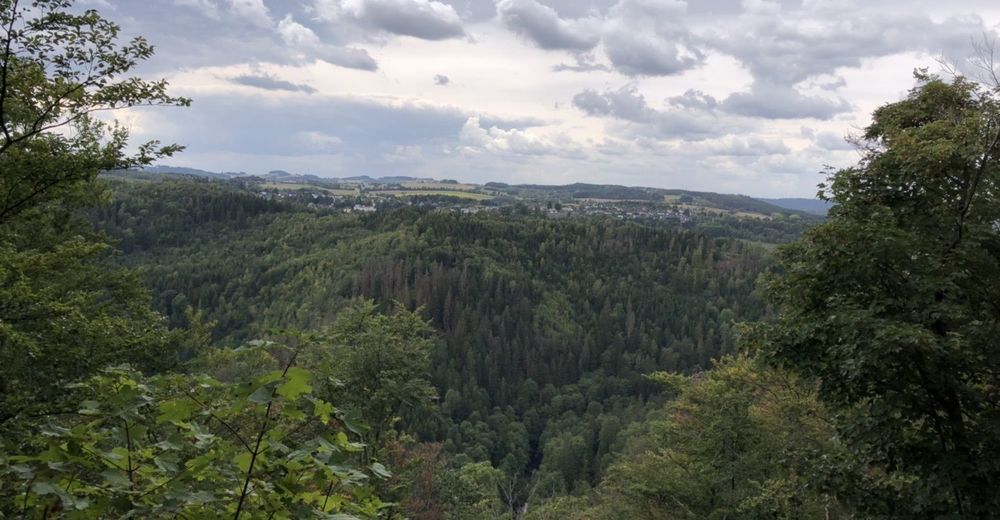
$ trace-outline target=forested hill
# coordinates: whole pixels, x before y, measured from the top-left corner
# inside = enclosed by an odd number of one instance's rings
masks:
[[[624,425],[643,415],[652,385],[643,375],[658,370],[689,372],[708,367],[710,359],[733,350],[733,322],[760,319],[766,312],[752,287],[767,262],[761,249],[736,240],[717,240],[689,231],[652,228],[608,219],[551,220],[524,212],[470,215],[405,208],[361,216],[311,211],[299,205],[269,201],[220,182],[114,182],[114,202],[96,211],[97,224],[118,241],[123,263],[143,267],[158,308],[180,326],[190,305],[217,323],[215,338],[234,345],[275,326],[319,329],[330,323],[348,299],[368,296],[385,305],[395,300],[410,308],[420,308],[440,332],[441,341],[432,355],[432,380],[442,400],[437,414],[412,422],[423,440],[444,440],[449,450],[520,473],[555,464],[569,487],[595,479]]]

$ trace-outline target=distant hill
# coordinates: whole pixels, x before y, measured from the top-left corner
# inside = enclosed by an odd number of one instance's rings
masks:
[[[818,215],[826,215],[832,203],[818,199],[800,198],[777,198],[775,199],[763,198],[758,199],[773,205],[788,209],[796,210]]]
[[[141,170],[148,173],[163,174],[172,174],[187,175],[206,178],[219,179],[229,179],[248,175],[244,172],[212,172],[194,168],[170,166],[147,166]]]
[[[743,195],[690,191],[686,190],[599,184],[577,183],[565,185],[546,185],[530,184],[514,185],[498,182],[490,182],[480,186],[462,184],[464,191],[485,188],[493,196],[509,196],[526,201],[558,201],[569,202],[582,199],[649,203],[668,202],[684,206],[709,208],[731,212],[741,212],[761,215],[786,214],[812,218],[825,215],[829,204],[816,199],[794,198],[753,198]],[[352,184],[373,184],[402,185],[413,182],[434,182],[448,184],[433,179],[404,176],[388,176],[375,178],[368,175],[361,175],[339,178],[289,172],[284,170],[274,170],[259,176],[250,176],[243,172],[212,172],[193,168],[166,166],[155,166],[144,169],[145,173],[186,175],[223,180],[238,178],[257,179],[278,183],[336,187],[343,183]],[[439,186],[435,189],[447,189],[447,186]]]
[[[508,185],[504,183],[487,183],[485,187],[528,200],[546,200],[596,199],[614,201],[670,202],[737,212],[744,212],[768,215],[776,213],[812,216],[817,214],[798,209],[778,205],[765,200],[742,195],[670,189],[577,183],[559,186],[543,185]]]

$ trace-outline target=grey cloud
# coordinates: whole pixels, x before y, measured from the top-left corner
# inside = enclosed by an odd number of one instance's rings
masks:
[[[313,59],[317,58],[339,66],[371,71],[377,70],[378,66],[376,61],[363,49],[338,47],[324,43],[313,30],[297,22],[291,15],[286,15],[277,25],[277,32],[288,47],[303,60]]]
[[[705,55],[698,47],[687,25],[686,17],[687,3],[677,0],[620,0],[608,13],[608,26],[603,41],[607,56],[617,70],[629,76],[655,76],[674,75],[696,67],[704,61]]]
[[[367,27],[393,34],[410,36],[427,40],[440,40],[464,36],[465,32],[462,21],[457,12],[452,6],[435,0],[357,0],[339,3],[339,9],[331,10],[334,17],[338,11],[341,16],[348,17]]]
[[[676,109],[657,112],[654,127],[660,136],[670,138],[677,138],[687,141],[698,141],[726,135],[738,129],[736,125],[722,120],[714,114],[699,111],[681,110]]]
[[[579,18],[591,16],[597,14],[606,13],[609,8],[616,4],[619,0],[538,0],[543,4],[555,10],[561,18]]]
[[[243,85],[268,90],[273,90],[295,92],[300,92],[310,94],[315,93],[316,89],[308,85],[294,83],[280,79],[273,75],[269,74],[244,74],[230,79],[232,82]]]
[[[685,24],[686,3],[679,0],[620,0],[613,4],[609,1],[600,2],[605,14],[596,5],[583,9],[586,4],[579,2],[573,3],[561,0],[546,2],[559,7],[560,11],[537,0],[497,0],[497,10],[504,25],[511,31],[524,37],[540,48],[552,50],[589,51],[603,41],[605,52],[615,70],[630,76],[654,76],[675,75],[701,64],[705,58]],[[595,63],[592,58],[581,60],[578,55],[576,65],[559,64],[553,70],[582,72],[609,69],[604,65]],[[578,18],[563,18],[562,13],[577,13]]]
[[[735,57],[745,64],[757,80],[791,86],[819,75],[832,73],[842,67],[859,67],[864,59],[886,56],[901,52],[913,51],[952,57],[969,55],[970,39],[987,33],[996,35],[978,16],[954,17],[938,22],[912,9],[885,9],[877,11],[867,6],[854,5],[850,2],[810,2],[800,8],[782,10],[780,14],[749,12],[736,20],[722,32],[702,35],[704,43]],[[827,85],[833,90],[840,85],[835,80]]]
[[[444,3],[453,7],[463,20],[474,23],[488,20],[494,18],[496,14],[495,4],[494,0],[440,0]]]
[[[649,106],[643,96],[633,83],[616,90],[608,90],[602,93],[589,88],[574,96],[573,103],[578,109],[591,116],[612,118],[637,125],[648,131],[638,133],[644,136],[651,129],[656,136],[667,138],[681,138],[694,141],[725,135],[736,130],[741,126],[734,122],[725,120],[712,111],[701,108],[669,108],[661,110]]]
[[[450,82],[450,78],[445,75],[438,74],[434,76],[434,81],[435,85],[444,86],[448,85]]]
[[[748,137],[731,137],[703,142],[693,146],[688,144],[674,152],[680,154],[691,154],[697,156],[709,155],[714,156],[749,157],[756,157],[787,154],[791,152],[788,146],[780,139],[765,139],[754,136]]]
[[[590,53],[578,53],[573,56],[576,63],[573,65],[563,63],[553,66],[553,71],[590,72],[598,71],[603,72],[609,72],[612,70],[607,66],[596,62],[595,57]]]
[[[572,101],[574,105],[588,115],[595,116],[608,116],[613,115],[613,110],[611,102],[604,94],[600,93],[593,89],[587,89],[575,95]]]
[[[609,90],[603,93],[599,93],[592,89],[587,89],[573,97],[573,102],[575,106],[589,115],[608,116],[635,122],[649,122],[652,118],[653,112],[647,104],[644,97],[633,83],[614,91]]]
[[[562,20],[555,10],[534,0],[500,0],[496,6],[501,20],[508,29],[526,38],[542,49],[588,50],[596,46],[600,38],[595,20],[582,19],[576,20]]]
[[[378,70],[378,63],[366,50],[357,48],[326,46],[315,51],[316,57],[329,63],[347,68],[369,71],[374,71]]]
[[[668,98],[667,102],[672,106],[683,108],[712,110],[718,107],[718,102],[714,97],[699,90],[689,89],[683,95]]]
[[[721,109],[727,112],[744,116],[771,119],[791,119],[804,118],[829,119],[838,114],[851,110],[850,104],[842,99],[833,100],[805,95],[790,87],[778,84],[769,84],[758,81],[753,84],[750,91],[732,94],[719,105]]]
[[[617,69],[626,75],[635,76],[656,76],[677,74],[692,68],[703,61],[704,55],[696,50],[686,55],[682,48],[655,35],[629,32],[628,30],[619,30],[605,37],[605,44],[608,57]]]

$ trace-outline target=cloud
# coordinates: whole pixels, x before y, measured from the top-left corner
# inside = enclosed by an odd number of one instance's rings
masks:
[[[553,70],[583,72],[608,69],[606,65],[594,63],[592,57],[579,58],[581,54],[603,44],[604,51],[611,64],[617,71],[630,76],[664,76],[675,75],[695,67],[704,62],[705,54],[697,47],[685,21],[686,3],[678,0],[619,0],[602,18],[593,11],[585,17],[572,19],[562,18],[555,9],[536,0],[498,0],[496,5],[500,20],[505,27],[543,49],[574,51],[577,55],[577,65],[558,64]]]
[[[296,139],[302,143],[303,147],[313,153],[338,153],[342,148],[343,140],[334,135],[320,131],[301,131],[294,134]]]
[[[675,75],[695,67],[704,62],[705,54],[698,47],[685,19],[687,7],[686,2],[675,0],[622,0],[610,9],[603,42],[607,56],[617,70],[629,76],[660,76]]]
[[[814,145],[822,150],[831,151],[841,151],[856,150],[855,145],[848,141],[847,136],[836,134],[832,132],[820,132],[812,136]]]
[[[589,53],[575,53],[574,58],[576,63],[574,65],[564,64],[560,64],[553,66],[553,71],[590,72],[600,71],[603,72],[610,72],[611,68],[601,63],[597,63],[593,54]]]
[[[273,24],[269,10],[262,0],[228,0],[231,11],[237,15],[261,27],[271,27]]]
[[[445,75],[438,74],[434,76],[434,85],[445,86],[450,83],[450,78]]]
[[[741,129],[744,125],[721,118],[719,114],[703,106],[657,109],[648,105],[645,98],[638,90],[636,84],[630,83],[616,90],[608,90],[601,92],[588,88],[573,97],[573,105],[590,116],[611,118],[639,125],[641,130],[632,132],[634,136],[666,138],[680,138],[692,141],[702,140],[727,134]]]
[[[718,107],[718,102],[714,97],[699,90],[689,89],[683,95],[668,98],[667,102],[672,106],[691,109],[706,109],[711,110]]]
[[[459,140],[464,146],[464,151],[475,154],[482,150],[498,154],[510,154],[524,156],[552,155],[579,156],[581,152],[578,146],[566,137],[555,140],[537,135],[529,131],[518,129],[505,130],[496,126],[484,128],[478,116],[473,116],[468,118],[459,133]]]
[[[799,119],[804,118],[829,119],[838,114],[851,110],[851,105],[841,98],[831,99],[804,95],[794,88],[781,85],[763,83],[758,81],[753,83],[749,91],[734,93],[721,101],[701,91],[688,89],[683,95],[668,98],[667,102],[672,106],[680,108],[719,111],[742,116],[767,119]]]
[[[273,75],[269,74],[243,74],[230,79],[232,82],[243,85],[268,90],[299,92],[309,94],[315,93],[316,89],[308,85],[294,83],[280,79]]]
[[[166,111],[161,119],[136,122],[135,134],[190,144],[182,160],[218,161],[190,165],[223,169],[281,168],[331,174],[394,173],[486,180],[559,182],[594,181],[764,193],[812,194],[822,164],[848,165],[858,157],[840,136],[866,123],[870,109],[898,98],[911,86],[909,70],[943,54],[962,65],[974,38],[997,32],[1000,9],[982,0],[887,0],[880,2],[854,0],[345,0],[170,0],[155,2],[109,2],[104,14],[120,22],[125,38],[143,34],[159,49],[155,58],[140,65],[142,76],[171,78],[174,92],[196,98],[198,111]],[[438,72],[461,73],[463,79],[451,78],[447,87],[433,88]],[[374,71],[379,74],[363,74],[340,67]]]
[[[653,33],[632,32],[625,28],[614,30],[604,38],[608,57],[617,70],[629,76],[651,76],[674,75],[692,68],[704,61],[704,54],[697,50],[689,49]]]
[[[574,20],[562,20],[555,10],[534,0],[498,0],[497,9],[503,25],[513,32],[527,39],[542,49],[556,49],[580,51],[589,50],[596,46],[600,39],[597,20],[591,18]]]
[[[708,30],[703,37],[704,44],[735,57],[745,64],[757,80],[791,86],[820,75],[834,73],[838,68],[858,68],[865,59],[887,56],[906,51],[924,52],[931,55],[966,56],[970,49],[970,38],[986,33],[995,34],[979,16],[954,16],[938,21],[919,11],[898,7],[878,9],[853,2],[831,2],[814,1],[804,2],[800,8],[784,8],[768,2],[745,2],[750,8],[742,15],[719,25],[718,32]],[[837,88],[836,80],[830,86]]]
[[[377,62],[363,49],[339,47],[325,44],[320,39],[311,29],[295,21],[291,15],[287,15],[278,23],[277,30],[284,43],[303,60],[318,59],[337,65],[348,68],[372,71],[379,69]]]
[[[435,0],[317,0],[316,11],[324,20],[336,22],[350,21],[366,28],[391,34],[409,36],[427,40],[440,40],[464,36],[465,32],[461,18],[452,6]]]
[[[647,122],[653,119],[654,111],[650,109],[642,95],[635,84],[628,84],[615,91],[610,90],[600,93],[592,89],[587,89],[574,96],[572,104],[589,115],[596,116],[609,116],[635,122]]]
[[[744,157],[753,157],[788,154],[792,151],[781,139],[767,139],[755,136],[743,137],[728,136],[718,140],[706,141],[695,150],[691,150],[689,144],[683,145],[689,148],[688,153],[694,153],[698,155],[710,155]]]
[[[805,95],[792,87],[756,81],[748,92],[733,93],[718,105],[724,111],[739,115],[769,119],[797,119],[804,118],[829,119],[838,114],[851,110],[851,105],[844,99],[830,99]]]

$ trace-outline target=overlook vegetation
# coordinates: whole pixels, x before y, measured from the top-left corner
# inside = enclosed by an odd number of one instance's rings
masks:
[[[878,109],[861,139],[863,156],[857,166],[832,173],[820,193],[832,204],[828,218],[745,219],[730,213],[693,222],[591,215],[561,219],[559,191],[638,204],[673,197],[681,204],[723,205],[751,213],[774,207],[745,197],[620,187],[485,186],[521,202],[475,214],[429,205],[401,205],[351,214],[296,198],[272,198],[253,182],[131,172],[182,147],[149,142],[129,156],[127,131],[92,118],[92,112],[141,105],[186,106],[190,100],[168,95],[166,83],[128,76],[153,50],[142,38],[121,43],[115,24],[62,0],[0,1],[0,173],[0,518],[182,518],[473,519],[992,518],[998,509],[1000,398],[997,394],[1000,260],[1000,92],[963,78],[944,80],[920,71],[907,98]],[[443,181],[434,191],[474,192],[469,186]],[[523,201],[553,201],[553,211]]]

